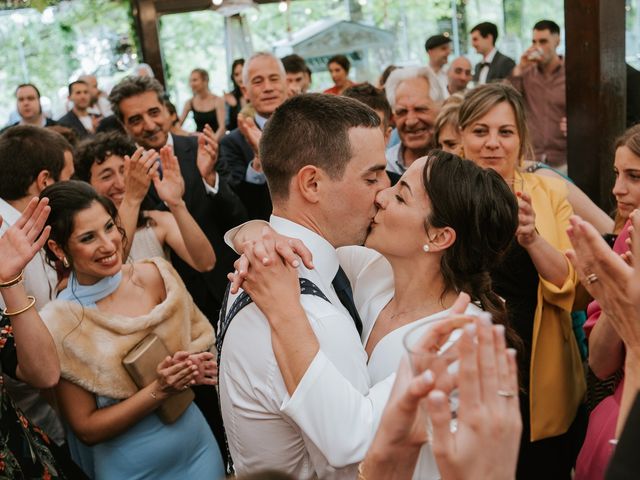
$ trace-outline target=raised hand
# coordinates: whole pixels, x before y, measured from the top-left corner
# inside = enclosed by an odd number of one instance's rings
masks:
[[[538,236],[535,225],[535,213],[533,209],[531,197],[525,192],[517,192],[519,211],[518,216],[519,224],[516,233],[516,238],[519,244],[525,248],[533,243]]]
[[[29,203],[16,223],[9,228],[0,239],[0,283],[4,283],[15,279],[47,241],[51,227],[43,227],[50,212],[47,198],[39,199],[35,196]],[[3,220],[0,216],[0,226]]]
[[[500,325],[492,326],[490,320],[480,319],[475,324],[465,327],[459,343],[460,367],[458,383],[459,387],[459,406],[456,432],[452,432],[451,425],[452,416],[447,396],[443,391],[433,390],[426,399],[433,429],[432,450],[443,479],[460,479],[489,478],[497,480],[512,480],[515,476],[522,426],[519,408],[517,370],[514,351],[507,350],[504,335],[504,327]]]
[[[139,147],[132,156],[124,156],[125,180],[125,196],[130,200],[136,203],[141,203],[148,191],[153,176],[157,171],[158,167],[157,160],[158,157],[156,151],[152,149],[145,152],[143,148]]]
[[[183,202],[183,197],[185,190],[185,185],[184,180],[181,174],[179,163],[176,156],[174,155],[172,147],[166,145],[160,149],[160,159],[163,173],[161,178],[156,169],[152,177],[154,185],[160,199],[166,203],[170,208]]]
[[[636,355],[640,361],[640,265],[638,261],[640,254],[640,215],[636,209],[631,216],[632,226],[630,230],[632,255],[627,260],[631,262],[631,267],[622,258],[612,251],[593,226],[576,216],[571,218],[571,226],[567,232],[574,248],[566,253],[576,269],[580,280],[587,290],[599,303],[614,328],[625,344],[628,355]]]
[[[218,157],[218,143],[212,128],[207,124],[204,128],[202,134],[198,136],[197,167],[203,179],[211,186],[215,185],[216,177],[216,173],[215,168]]]
[[[240,114],[238,116],[238,127],[241,132],[252,149],[254,153],[254,158],[252,166],[257,172],[262,172],[262,168],[259,155],[259,145],[262,135],[262,131],[257,126],[253,118]]]
[[[451,310],[450,317],[439,321],[430,328],[411,350],[417,354],[421,352],[419,365],[415,363],[415,355],[412,355],[413,371],[410,365],[409,357],[405,357],[400,364],[392,391],[382,416],[380,424],[371,446],[361,467],[365,477],[375,479],[389,478],[408,479],[412,477],[420,449],[424,443],[428,441],[426,410],[424,406],[426,396],[435,388],[439,388],[443,384],[451,384],[451,380],[443,377],[451,377],[447,368],[452,359],[445,355],[438,355],[441,345],[446,342],[454,331],[473,321],[474,317],[460,315],[465,311],[471,298],[465,294],[461,294]]]

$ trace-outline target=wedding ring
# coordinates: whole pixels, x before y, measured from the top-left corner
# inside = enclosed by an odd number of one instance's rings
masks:
[[[598,281],[599,280],[597,275],[594,273],[590,273],[592,274],[587,275],[586,280],[589,285],[594,283]]]
[[[502,389],[496,391],[497,395],[507,398],[510,398],[515,397],[516,394],[513,392],[505,390],[500,390]]]
[[[189,387],[188,383],[186,386],[185,384],[182,388],[183,390],[187,390]]]

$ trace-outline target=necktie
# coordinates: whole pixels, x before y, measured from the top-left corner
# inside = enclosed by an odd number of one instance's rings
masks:
[[[335,291],[340,301],[347,310],[352,318],[359,334],[362,334],[362,323],[353,300],[353,293],[348,278],[342,268],[340,266],[332,282]]]
[[[482,70],[482,68],[486,67],[490,67],[490,63],[486,62],[481,62],[480,65],[480,70]]]

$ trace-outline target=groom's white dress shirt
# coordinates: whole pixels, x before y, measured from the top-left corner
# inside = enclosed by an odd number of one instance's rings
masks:
[[[238,474],[269,468],[285,471],[297,478],[356,478],[356,462],[362,461],[373,437],[393,383],[393,376],[371,388],[367,365],[367,357],[352,319],[335,294],[331,283],[339,267],[336,250],[322,237],[302,226],[277,216],[272,216],[270,222],[273,229],[281,234],[302,240],[312,253],[315,270],[299,267],[300,275],[316,284],[332,303],[312,295],[301,295],[301,302],[320,345],[320,349],[293,395],[289,397],[272,349],[270,327],[265,317],[253,303],[242,309],[230,324],[225,337],[221,354],[219,381],[221,407],[231,453]],[[230,295],[227,308],[231,307],[237,295]]]

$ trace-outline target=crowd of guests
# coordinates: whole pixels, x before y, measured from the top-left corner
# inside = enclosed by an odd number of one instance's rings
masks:
[[[232,64],[233,91],[218,96],[209,89],[209,73],[196,67],[188,78],[193,94],[179,113],[150,74],[127,76],[107,94],[99,90],[95,76],[85,75],[69,84],[70,111],[55,123],[43,115],[36,86],[26,83],[15,90],[20,121],[0,133],[0,293],[3,301],[0,354],[2,360],[0,474],[10,478],[220,478],[233,472],[244,478],[458,479],[631,478],[640,466],[633,452],[640,424],[640,238],[640,126],[630,127],[614,146],[616,213],[602,212],[566,175],[565,77],[558,24],[546,19],[534,25],[531,44],[517,63],[496,49],[497,27],[485,21],[471,29],[472,45],[483,58],[474,68],[464,56],[449,62],[451,38],[439,34],[426,39],[426,66],[385,69],[376,85],[350,80],[350,59],[338,54],[326,63],[335,86],[321,93],[310,93],[313,75],[301,56],[260,52]],[[198,129],[192,134],[181,127],[190,114]]]

